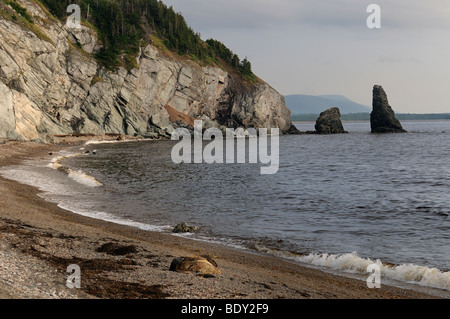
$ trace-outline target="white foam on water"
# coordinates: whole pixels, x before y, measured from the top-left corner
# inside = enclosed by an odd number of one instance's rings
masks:
[[[18,167],[3,169],[0,172],[1,175],[5,178],[16,181],[23,184],[32,186],[37,188],[41,191],[47,193],[59,196],[66,196],[71,194],[71,191],[66,185],[55,182],[55,180],[46,176],[44,172],[31,170],[25,166],[23,167]]]
[[[47,167],[58,170],[62,165],[58,162],[64,158],[64,156],[57,156],[59,157],[54,157],[51,161],[47,166]]]
[[[394,265],[384,264],[379,260],[373,260],[361,257],[355,252],[343,254],[316,254],[300,255],[284,251],[276,250],[264,247],[256,247],[258,251],[276,256],[289,259],[307,265],[321,267],[342,273],[360,274],[362,278],[368,276],[367,267],[372,264],[376,264],[380,266],[382,279],[390,280],[403,283],[418,285],[424,287],[450,291],[450,272],[424,266],[409,264]],[[5,177],[29,185],[34,186],[51,195],[73,196],[71,186],[48,177],[44,170],[35,170],[33,166],[18,166],[1,169],[0,174]],[[168,232],[172,226],[160,226],[147,224],[119,217],[108,213],[80,208],[77,204],[70,202],[64,203],[59,202],[59,207],[73,212],[77,214],[114,223],[138,228],[143,230],[159,232]],[[79,153],[61,155],[53,158],[50,163],[44,163],[42,167],[49,167],[56,170],[65,171],[71,179],[90,187],[97,187],[101,185],[96,179],[80,171],[76,172],[60,163],[65,158],[82,155]],[[213,242],[212,238],[184,235],[193,239]],[[219,240],[222,245],[225,241]],[[231,243],[224,243],[230,245]]]
[[[107,144],[126,143],[132,142],[151,141],[152,141],[151,139],[139,138],[138,139],[122,140],[90,140],[84,143],[86,144],[83,145],[90,145]]]
[[[369,265],[374,264],[382,265],[381,261],[379,260],[374,261],[370,259],[365,259],[358,256],[356,252],[345,254],[340,255],[326,254],[311,254],[304,256],[299,256],[295,257],[296,260],[307,264],[311,264],[317,266],[326,267],[339,270],[344,270],[348,272],[357,273],[365,273]]]
[[[450,291],[450,272],[444,272],[436,268],[432,268],[410,264],[403,264],[392,268],[388,267],[383,267],[382,271],[390,278],[404,282],[418,284],[422,286],[442,289]]]
[[[170,226],[166,226],[152,225],[134,221],[129,219],[121,218],[109,213],[97,211],[85,210],[78,209],[69,205],[59,204],[57,205],[61,208],[70,211],[76,214],[113,223],[132,227],[147,231],[159,232],[163,232],[167,231],[173,227]]]
[[[112,141],[108,141],[94,140],[89,140],[91,141],[87,141],[84,145],[89,145],[106,144],[114,144],[119,143],[124,141],[115,141],[117,140]]]
[[[51,159],[50,163],[46,166],[57,170],[61,168],[63,165],[60,163],[63,159],[68,158],[79,156],[82,154],[80,153],[69,153],[69,154],[57,156]]]
[[[99,187],[103,186],[103,184],[93,177],[87,174],[80,170],[78,171],[69,170],[68,177],[79,183],[89,187]]]
[[[80,171],[76,172],[60,164],[59,161],[65,158],[78,155],[76,154],[70,154],[66,156],[58,156],[52,159],[49,165],[34,163],[30,165],[7,167],[0,170],[0,175],[8,179],[14,180],[18,182],[38,188],[42,192],[39,196],[51,202],[57,203],[60,208],[67,210],[80,215],[118,224],[137,228],[148,231],[161,232],[169,230],[173,226],[163,226],[147,224],[120,217],[106,212],[96,211],[91,209],[92,205],[88,202],[84,201],[81,202],[77,200],[77,195],[79,190],[74,189],[72,185],[67,181],[62,180],[45,172],[46,167],[61,171],[62,166],[65,170],[69,169],[68,177],[86,186],[93,187],[99,187],[99,182],[94,178]],[[41,168],[36,171],[36,167]]]
[[[263,247],[258,247],[259,251],[271,254],[280,257],[291,259],[304,264],[322,267],[341,272],[363,275],[368,276],[367,267],[372,264],[376,264],[380,266],[382,278],[409,284],[419,285],[423,287],[434,288],[450,291],[450,272],[442,271],[436,268],[432,268],[413,264],[405,264],[397,265],[383,264],[380,259],[374,260],[367,258],[362,258],[355,252],[343,254],[317,254],[313,253],[301,256],[291,253],[277,250],[273,250]]]
[[[75,171],[66,166],[62,165],[61,162],[62,160],[67,158],[74,157],[82,155],[81,153],[76,153],[72,154],[64,155],[54,157],[47,166],[47,167],[65,172],[68,176],[68,177],[77,182],[86,186],[91,187],[100,187],[104,185],[95,178],[85,173],[81,170]]]

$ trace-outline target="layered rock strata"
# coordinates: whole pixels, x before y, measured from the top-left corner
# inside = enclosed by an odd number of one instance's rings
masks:
[[[289,132],[292,126],[289,109],[285,105],[284,97],[262,80],[255,84],[250,84],[218,67],[206,66],[166,53],[155,45],[142,46],[136,61],[137,68],[128,71],[124,67],[111,71],[100,66],[93,56],[101,47],[94,31],[84,26],[80,29],[70,29],[46,13],[41,6],[30,0],[19,0],[20,4],[26,8],[33,19],[35,26],[40,30],[39,35],[0,15],[0,136],[13,139],[51,141],[55,135],[78,133],[95,134],[116,134],[149,137],[169,137],[175,128],[184,123],[172,122],[168,109],[183,115],[176,117],[203,120],[207,127],[279,128],[281,132]]]

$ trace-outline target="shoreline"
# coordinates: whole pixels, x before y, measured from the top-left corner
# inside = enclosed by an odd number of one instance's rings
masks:
[[[449,122],[450,120],[450,119],[419,119],[416,120],[410,119],[406,120],[401,120],[401,122]],[[369,123],[370,125],[370,120],[342,120],[343,123]],[[312,120],[310,121],[293,121],[292,124],[314,124],[317,122]]]
[[[0,254],[13,257],[0,259],[0,298],[97,298],[120,299],[124,298],[221,299],[279,299],[417,299],[438,297],[417,291],[382,285],[382,289],[369,289],[364,281],[329,273],[275,257],[244,251],[230,247],[157,232],[147,231],[79,215],[65,210],[41,198],[36,188],[0,177],[0,189],[4,198],[0,206]],[[26,159],[39,157],[50,158],[49,153],[86,142],[87,140],[77,138],[66,140],[60,145],[47,145],[28,142],[9,142],[0,145],[0,166],[15,165]],[[173,258],[195,255],[213,257],[222,274],[211,278],[193,273],[181,273],[168,271]],[[81,272],[81,289],[69,289],[64,285],[68,275],[66,268],[71,264],[79,264]],[[102,245],[111,243],[124,247],[133,247],[128,254],[117,254],[98,251]],[[9,272],[15,267],[24,271],[17,277]],[[28,283],[20,290],[20,283]]]

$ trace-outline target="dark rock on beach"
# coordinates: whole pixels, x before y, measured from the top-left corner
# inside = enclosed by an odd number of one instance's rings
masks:
[[[387,95],[382,87],[383,86],[375,85],[373,89],[373,109],[370,120],[371,124],[371,129],[372,133],[402,133],[407,132],[403,128],[400,122],[396,117],[394,112],[390,105],[389,106]]]
[[[340,111],[339,108],[335,107],[322,112],[316,122],[315,129],[318,134],[337,134],[348,133],[344,128],[342,124]]]
[[[195,232],[200,228],[197,226],[192,226],[185,223],[181,223],[174,227],[173,232],[174,233],[182,233]]]

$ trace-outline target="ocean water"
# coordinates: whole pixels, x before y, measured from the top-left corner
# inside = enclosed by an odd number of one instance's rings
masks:
[[[155,231],[170,232],[175,225],[182,222],[201,226],[200,233],[181,235],[194,239],[211,241],[290,259],[296,262],[334,271],[364,275],[369,264],[378,263],[385,278],[396,282],[409,283],[450,292],[450,121],[402,122],[410,133],[379,135],[370,133],[369,123],[343,123],[349,134],[326,136],[312,135],[280,136],[280,168],[276,175],[260,175],[260,164],[173,164],[170,152],[176,141],[154,141],[98,144],[94,143],[62,152],[57,157],[5,169],[1,175],[39,187],[44,198],[60,203],[61,207],[86,215]],[[299,130],[313,130],[313,124],[297,124]]]

